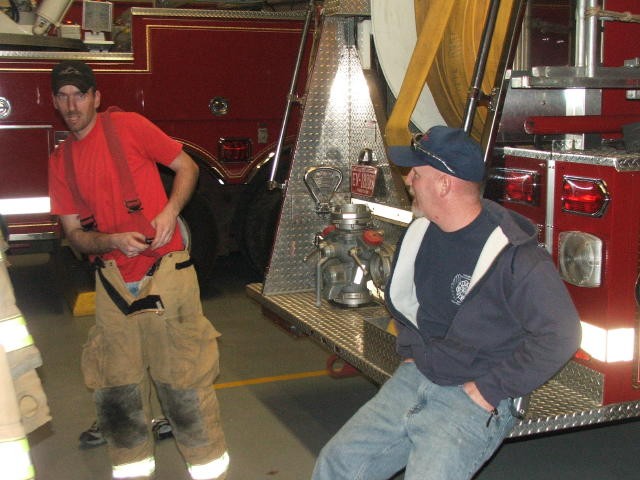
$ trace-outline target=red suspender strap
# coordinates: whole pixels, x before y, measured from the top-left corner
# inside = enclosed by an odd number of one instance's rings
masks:
[[[74,202],[78,207],[80,220],[83,230],[97,230],[97,224],[91,211],[80,194],[77,184],[73,161],[72,144],[74,140],[72,135],[69,135],[66,140],[62,145],[65,165],[65,175],[68,186],[73,197]]]
[[[122,110],[117,107],[109,107],[105,113],[101,114],[102,123],[105,136],[110,152],[115,164],[124,195],[124,206],[135,221],[138,231],[144,234],[148,241],[154,238],[155,231],[148,220],[142,214],[142,205],[135,188],[132,175],[130,170],[123,150],[118,138],[117,131],[112,121],[110,113]]]

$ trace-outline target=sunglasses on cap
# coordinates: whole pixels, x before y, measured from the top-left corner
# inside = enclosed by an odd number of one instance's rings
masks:
[[[421,146],[420,141],[424,134],[420,133],[413,135],[410,146],[413,152],[420,152],[437,161],[449,172],[453,175],[457,175],[455,169],[448,164],[445,160],[436,155],[432,152],[426,150]]]

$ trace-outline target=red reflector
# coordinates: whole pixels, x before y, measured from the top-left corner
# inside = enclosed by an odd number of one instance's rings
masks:
[[[532,173],[528,173],[513,171],[507,172],[505,183],[505,193],[508,200],[533,204],[535,199],[535,185],[534,176]]]
[[[573,177],[563,177],[561,203],[563,211],[572,213],[599,217],[603,215],[609,200],[609,194],[603,181],[598,179],[593,179]]]
[[[591,360],[591,355],[588,354],[588,353],[581,349],[578,349],[574,356],[577,359],[579,359],[587,361]]]
[[[502,168],[492,169],[489,179],[491,189],[498,192],[498,198],[493,199],[506,201],[514,203],[528,204],[533,206],[538,205],[539,199],[539,175],[536,171]]]
[[[218,143],[219,149],[219,159],[224,162],[250,162],[252,153],[251,150],[251,140],[248,138],[220,138]]]

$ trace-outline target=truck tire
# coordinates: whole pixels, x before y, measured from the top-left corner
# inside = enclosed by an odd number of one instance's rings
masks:
[[[190,233],[190,255],[193,261],[198,277],[199,284],[202,290],[207,285],[211,278],[214,269],[217,256],[219,239],[217,227],[214,215],[205,197],[196,191],[189,202],[182,211],[181,215],[186,223]]]
[[[243,254],[254,270],[262,279],[268,266],[275,236],[278,221],[283,199],[282,191],[278,189],[270,191],[265,186],[253,193],[246,204],[247,208],[242,219],[240,246]]]

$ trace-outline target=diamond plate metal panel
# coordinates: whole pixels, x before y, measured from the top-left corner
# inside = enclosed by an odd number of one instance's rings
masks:
[[[369,0],[325,0],[324,5],[325,13],[329,15],[335,14],[340,15],[360,15],[358,16],[366,15],[366,16],[370,15],[370,4]]]
[[[342,358],[378,384],[382,384],[392,375],[400,361],[395,349],[395,337],[385,331],[390,317],[382,305],[370,308],[342,309],[334,306],[323,300],[320,307],[315,307],[315,296],[312,292],[266,296],[261,295],[262,284],[247,285],[247,294],[281,318],[293,324],[310,337]],[[532,393],[530,405],[525,418],[517,423],[509,436],[513,438],[631,418],[640,416],[640,401],[602,406],[601,402],[604,379],[602,374],[574,362],[570,362],[554,378]]]
[[[619,172],[634,172],[640,170],[640,155],[637,153],[629,153],[612,149],[596,150],[589,150],[551,151],[512,147],[505,147],[501,149],[505,155],[519,156],[547,161],[552,160],[560,162],[567,162],[587,164],[598,166],[613,167]]]
[[[567,366],[556,375],[553,380],[565,385],[574,390],[580,390],[584,396],[596,404],[601,405],[604,399],[603,395],[604,389],[605,376],[601,373],[574,362],[570,362]]]
[[[632,402],[589,408],[588,404],[577,402],[573,403],[569,400],[565,403],[557,402],[571,399],[570,395],[575,392],[568,390],[563,390],[557,386],[550,386],[550,398],[555,399],[556,403],[565,407],[565,413],[543,417],[528,416],[517,424],[509,435],[510,438],[544,433],[611,422],[640,416],[640,402],[636,401]],[[574,407],[575,410],[567,411]]]
[[[335,306],[322,299],[320,308],[315,305],[315,294],[311,292],[265,296],[261,295],[261,284],[252,284],[247,287],[247,294],[262,304],[279,317],[289,322],[318,342],[335,353],[377,383],[381,384],[389,378],[401,360],[395,350],[395,337],[380,327],[391,319],[383,305],[346,309]]]
[[[264,285],[264,295],[314,290],[315,281],[315,259],[305,261],[305,257],[315,250],[313,243],[315,233],[321,231],[329,222],[328,216],[316,214],[316,205],[304,182],[304,177],[309,168],[318,166],[338,168],[342,173],[344,180],[331,201],[336,205],[350,202],[350,167],[358,162],[358,156],[363,148],[371,149],[375,166],[380,167],[386,188],[384,197],[374,199],[379,203],[399,208],[409,209],[405,193],[393,187],[394,183],[366,81],[353,40],[354,20],[346,17],[330,17],[325,19],[314,68],[310,80],[300,132],[296,146],[269,268]],[[384,230],[387,241],[394,246],[401,232],[401,227],[377,222],[373,226]]]

